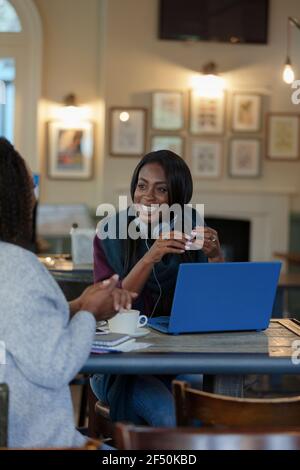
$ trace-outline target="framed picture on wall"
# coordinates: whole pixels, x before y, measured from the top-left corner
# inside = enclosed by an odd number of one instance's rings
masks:
[[[221,97],[211,98],[200,96],[197,91],[193,90],[190,93],[190,133],[194,135],[221,135],[224,133],[225,117],[225,93],[223,93]]]
[[[300,115],[296,114],[282,113],[269,113],[267,117],[267,148],[266,153],[268,158],[275,161],[294,161],[300,159],[300,142],[299,137],[300,125]]]
[[[145,153],[146,149],[147,109],[142,108],[126,107],[128,108],[119,107],[121,108],[111,108],[109,117],[110,121],[109,125],[110,129],[110,144],[109,153],[113,156],[135,156],[140,157]]]
[[[261,141],[258,139],[236,138],[238,139],[232,139],[229,145],[229,174],[231,177],[244,178],[258,178],[261,174]]]
[[[184,140],[181,136],[165,135],[153,135],[151,138],[151,151],[165,150],[169,150],[184,158]]]
[[[212,179],[217,179],[221,177],[222,167],[223,147],[222,143],[217,141],[203,140],[194,140],[191,145],[192,173],[194,177]]]
[[[152,129],[156,130],[169,131],[178,131],[184,129],[184,93],[179,91],[158,91],[152,93]]]
[[[73,127],[66,125],[60,121],[50,121],[47,125],[47,141],[48,147],[47,151],[48,161],[48,177],[54,179],[88,180],[92,178],[93,174],[94,144],[94,124],[88,121],[84,122],[77,126]]]
[[[262,126],[262,96],[257,94],[235,93],[232,98],[232,132],[250,132],[254,133],[260,131]]]

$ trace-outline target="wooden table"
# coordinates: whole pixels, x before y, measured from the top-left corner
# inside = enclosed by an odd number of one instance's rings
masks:
[[[295,253],[291,252],[287,253],[275,252],[274,255],[274,257],[281,259],[286,262],[288,268],[291,265],[300,266],[300,253]]]
[[[291,314],[288,311],[288,293],[291,291],[295,291],[300,290],[300,273],[282,273],[280,277],[277,289],[276,297],[274,305],[273,313],[272,317],[278,318],[282,316],[285,317],[290,317],[295,315]]]
[[[83,373],[130,374],[169,374],[173,375],[184,374],[204,374],[204,389],[211,392],[234,396],[243,396],[243,379],[245,375],[254,374],[300,374],[300,364],[296,365],[292,363],[293,341],[300,341],[300,323],[295,320],[280,319],[271,321],[270,326],[265,332],[243,332],[200,334],[172,336],[153,331],[138,341],[152,344],[149,348],[133,352],[118,354],[91,355],[82,370]]]
[[[284,273],[286,274],[281,274],[280,277],[279,281],[278,288],[285,289],[300,289],[300,273]]]

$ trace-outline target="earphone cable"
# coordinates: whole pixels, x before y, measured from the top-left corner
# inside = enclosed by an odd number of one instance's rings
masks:
[[[157,277],[155,269],[155,268],[153,265],[152,271],[156,282],[159,289],[159,295],[153,309],[151,315],[150,314],[149,319],[150,317],[151,319],[154,314],[156,309],[161,299],[162,295],[162,289]],[[146,239],[145,238],[145,243],[148,250],[149,251],[150,249]]]

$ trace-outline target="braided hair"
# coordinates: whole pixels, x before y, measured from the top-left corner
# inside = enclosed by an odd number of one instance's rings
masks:
[[[0,240],[27,248],[29,246],[32,239],[34,197],[33,188],[33,182],[24,160],[9,141],[1,137],[0,140]]]

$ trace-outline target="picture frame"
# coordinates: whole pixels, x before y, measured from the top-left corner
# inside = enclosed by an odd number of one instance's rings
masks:
[[[75,126],[68,125],[61,121],[57,120],[47,122],[47,173],[49,179],[74,180],[88,180],[93,177],[94,155],[94,123],[90,121],[83,121],[79,124]]]
[[[236,178],[257,178],[261,176],[261,148],[262,144],[260,139],[250,138],[232,138],[229,144],[229,176]]]
[[[156,91],[152,93],[152,130],[171,131],[178,131],[183,130],[184,126],[184,94],[182,91],[173,91]]]
[[[190,90],[190,117],[189,130],[192,135],[215,136],[220,136],[224,134],[225,128],[226,95],[224,91],[220,97],[206,97],[200,96],[196,90]]]
[[[169,150],[184,158],[184,138],[180,136],[174,135],[152,135],[151,138],[151,151],[165,150]]]
[[[223,164],[223,144],[221,141],[205,140],[199,140],[201,139],[192,141],[191,146],[192,173],[195,178],[208,179],[218,179],[221,177]]]
[[[115,107],[110,109],[109,120],[110,138],[109,155],[114,156],[141,157],[146,151],[147,127],[147,109],[135,107]]]
[[[251,93],[234,93],[232,97],[232,120],[231,124],[232,132],[239,133],[259,133],[262,129],[262,106],[263,104],[262,95]]]
[[[293,113],[269,113],[267,116],[267,125],[266,123],[267,132],[266,155],[268,159],[275,161],[298,161],[300,157],[300,140],[299,136],[300,124],[300,115]]]

